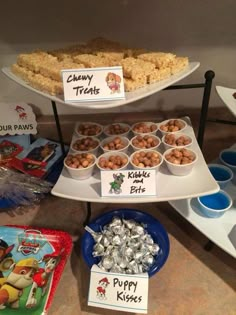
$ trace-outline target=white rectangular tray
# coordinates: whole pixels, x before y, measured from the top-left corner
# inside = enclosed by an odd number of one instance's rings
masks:
[[[198,155],[198,160],[196,165],[191,174],[184,176],[175,176],[170,174],[164,162],[156,176],[157,187],[155,196],[143,197],[120,197],[122,196],[101,197],[101,191],[100,172],[97,168],[94,175],[88,179],[84,180],[76,180],[72,179],[65,168],[63,170],[57,182],[52,190],[52,194],[60,197],[83,201],[106,203],[143,203],[165,201],[190,198],[216,192],[220,189],[218,185],[212,176],[207,166],[201,151],[199,147],[189,120],[189,124],[186,129],[185,133],[191,135],[194,139],[193,148]]]
[[[236,193],[236,176],[234,173],[234,177],[231,183],[226,186],[225,191],[229,193],[233,200],[233,204],[232,208],[225,213],[222,217],[218,218],[207,218],[201,215],[200,211],[198,209],[198,204],[196,198],[182,200],[170,201],[170,205],[179,213],[201,232],[210,240],[216,244],[225,251],[236,259]],[[231,147],[236,149],[236,144]]]
[[[162,90],[169,86],[170,86],[183,79],[189,75],[193,72],[200,66],[200,62],[190,62],[188,66],[182,71],[176,74],[171,76],[169,79],[163,80],[159,82],[147,85],[144,87],[132,92],[126,92],[125,95],[126,99],[124,100],[109,101],[87,102],[65,102],[63,96],[64,95],[55,96],[45,93],[31,87],[23,80],[11,72],[11,70],[9,67],[5,67],[1,70],[6,76],[22,86],[46,98],[59,103],[82,109],[105,109],[118,107],[123,106],[149,96]]]
[[[236,209],[235,205],[236,191],[236,187],[234,184],[230,184],[225,190],[232,196],[234,200],[234,204],[232,208],[225,213],[222,217],[218,218],[207,218],[202,216],[198,209],[197,205],[197,201],[193,199],[188,199],[172,201],[169,202],[171,206],[201,232],[210,240],[220,247],[222,249],[235,258],[236,258],[236,233],[232,230],[236,228]]]

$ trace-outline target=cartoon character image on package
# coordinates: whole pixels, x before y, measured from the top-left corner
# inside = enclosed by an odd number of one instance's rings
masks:
[[[71,237],[66,232],[46,229],[17,226],[0,226],[0,315],[18,314],[22,315],[31,314],[35,315],[46,314],[51,304],[53,296],[68,257],[71,251],[72,245]]]

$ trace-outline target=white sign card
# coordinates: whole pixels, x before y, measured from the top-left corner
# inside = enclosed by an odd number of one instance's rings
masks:
[[[128,312],[140,313],[147,314],[148,302],[148,290],[149,278],[147,273],[131,275],[115,273],[106,272],[100,269],[97,265],[93,265],[91,270],[89,292],[88,305],[98,307],[123,311]]]
[[[117,195],[122,196],[138,197],[139,196],[149,196],[156,195],[156,170],[144,169],[146,170],[136,170],[106,171],[101,171],[101,195],[104,197],[112,196],[117,197]]]
[[[36,119],[31,106],[23,102],[19,103],[2,103],[1,101],[0,106],[1,113],[0,118],[0,137],[7,134],[12,135],[33,134],[37,134],[37,124]]]
[[[62,75],[64,90],[64,100],[68,102],[82,102],[99,101],[116,100],[125,99],[123,73],[121,65],[116,67],[89,68],[83,69],[70,69],[62,70]]]

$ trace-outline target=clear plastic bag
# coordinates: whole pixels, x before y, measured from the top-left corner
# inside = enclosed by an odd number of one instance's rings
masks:
[[[0,167],[0,200],[4,199],[10,207],[21,206],[27,206],[32,204],[38,201],[51,191],[53,184],[45,180],[15,171],[6,167]]]

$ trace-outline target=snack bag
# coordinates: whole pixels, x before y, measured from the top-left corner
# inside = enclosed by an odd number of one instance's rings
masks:
[[[70,235],[64,231],[60,231],[40,228],[34,228],[27,226],[0,226],[0,311],[1,315],[17,314],[24,315],[31,314],[29,315],[47,314],[48,310],[50,306],[57,286],[63,271],[67,259],[70,254],[72,246],[72,241]]]

